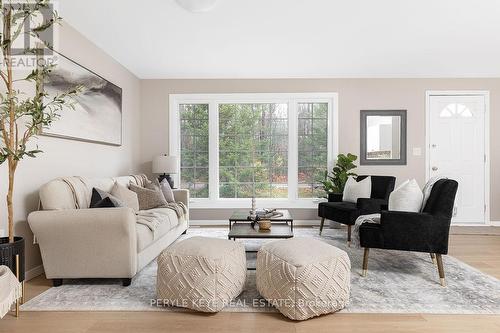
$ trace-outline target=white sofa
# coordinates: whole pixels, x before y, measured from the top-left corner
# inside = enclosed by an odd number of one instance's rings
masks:
[[[28,217],[29,224],[40,247],[46,277],[53,280],[55,286],[61,285],[64,278],[121,278],[125,286],[129,285],[133,276],[154,259],[169,245],[188,229],[189,215],[178,217],[174,210],[167,208],[155,208],[165,210],[168,220],[161,224],[154,234],[147,226],[137,223],[135,212],[130,208],[99,208],[77,207],[82,202],[90,202],[90,196],[93,187],[110,192],[115,182],[125,185],[132,183],[142,186],[140,176],[124,176],[114,178],[92,179],[73,177],[71,183],[59,178],[51,181],[40,188],[40,198],[42,210],[32,212]],[[176,202],[182,202],[188,207],[190,193],[186,190],[173,190]]]

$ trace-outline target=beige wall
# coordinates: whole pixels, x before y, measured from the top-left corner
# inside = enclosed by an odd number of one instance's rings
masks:
[[[243,79],[227,80],[142,80],[141,85],[142,138],[141,165],[144,172],[149,173],[151,157],[168,151],[168,95],[182,93],[223,93],[308,92],[337,92],[339,96],[339,144],[340,152],[351,152],[359,155],[359,109],[408,109],[408,163],[404,166],[363,166],[358,168],[358,173],[396,175],[399,181],[409,178],[415,178],[422,185],[425,179],[425,90],[489,90],[491,111],[491,171],[500,168],[500,152],[495,143],[500,141],[500,79]],[[493,204],[500,201],[500,173],[491,173],[491,220],[500,220],[500,206]],[[226,219],[232,210],[200,210],[191,212],[192,219]],[[294,210],[294,216],[298,219],[316,219],[315,210]],[[413,156],[411,150],[419,146],[422,150],[422,156]]]
[[[38,196],[37,191],[40,185],[56,177],[68,175],[80,175],[94,177],[125,175],[136,171],[139,164],[140,138],[140,80],[69,26],[62,26],[60,33],[60,52],[80,64],[90,69],[119,86],[123,89],[123,145],[119,147],[40,136],[36,143],[45,152],[35,159],[28,158],[20,163],[17,171],[15,189],[15,234],[26,237],[26,269],[29,270],[41,264],[38,246],[32,245],[33,237],[26,221],[27,214],[36,209],[38,202]],[[4,200],[6,193],[6,165],[2,165],[0,169],[0,178],[2,182],[0,189],[0,229],[6,229],[6,209]]]

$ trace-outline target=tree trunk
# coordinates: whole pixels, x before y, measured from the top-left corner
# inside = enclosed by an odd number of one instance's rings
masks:
[[[15,161],[9,159],[9,163],[8,167],[9,173],[8,178],[9,176],[8,188],[7,199],[8,221],[8,229],[9,241],[11,244],[14,240],[14,221],[13,202],[14,180],[15,173],[16,169]]]
[[[13,94],[13,78],[11,56],[12,45],[10,40],[11,36],[11,21],[12,9],[8,8],[4,16],[4,41],[7,37],[9,44],[4,47],[4,58],[7,62],[7,91],[9,98],[9,105],[8,138],[4,138],[5,144],[12,151],[17,150],[15,136],[15,116],[14,101],[12,100]],[[13,204],[14,175],[17,162],[10,154],[8,158],[9,183],[7,197],[8,222],[9,240],[11,244],[14,240],[14,227]]]

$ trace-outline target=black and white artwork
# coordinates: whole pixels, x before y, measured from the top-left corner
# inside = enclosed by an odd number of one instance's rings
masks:
[[[48,129],[43,129],[44,135],[115,145],[121,145],[122,139],[122,89],[93,72],[65,57],[60,55],[56,66],[52,71],[45,82],[44,87],[49,99],[58,94],[62,93],[81,85],[83,89],[75,99],[74,109],[66,108],[60,112],[60,118],[53,122]]]

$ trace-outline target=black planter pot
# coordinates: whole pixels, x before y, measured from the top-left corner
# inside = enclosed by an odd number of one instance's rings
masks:
[[[19,261],[20,265],[19,270],[19,281],[25,281],[25,258],[24,254],[25,248],[25,243],[23,237],[14,237],[14,243],[9,243],[8,237],[2,237],[0,240],[0,265],[4,265],[9,267],[14,274],[16,274],[16,255],[19,255]]]
[[[328,202],[341,202],[342,200],[343,194],[341,193],[329,193],[328,196]]]

